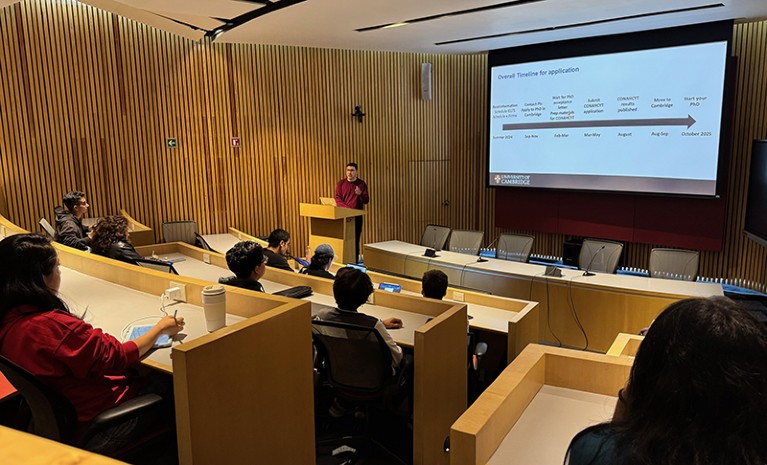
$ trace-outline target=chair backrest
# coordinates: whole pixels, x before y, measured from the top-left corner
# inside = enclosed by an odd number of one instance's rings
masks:
[[[51,239],[55,239],[55,234],[56,234],[55,230],[47,220],[46,218],[42,218],[38,221],[43,230],[49,235]]]
[[[434,249],[438,251],[444,249],[446,243],[450,234],[451,229],[447,227],[434,225],[431,224],[426,226],[421,238],[420,245]]]
[[[135,259],[135,263],[140,266],[165,272],[173,274],[178,275],[178,273],[173,264],[173,263],[165,261],[152,259]]]
[[[579,256],[579,268],[586,270],[607,273],[615,273],[623,248],[623,244],[618,242],[594,239],[584,239]]]
[[[349,398],[373,398],[382,394],[392,377],[392,358],[390,350],[380,333],[374,328],[336,321],[312,320],[313,339],[320,355],[324,360],[324,373],[327,379],[338,395]]]
[[[665,248],[653,248],[650,255],[649,268],[650,276],[655,278],[672,279],[690,281],[696,281],[699,262],[699,252],[695,251]]]
[[[184,242],[192,245],[196,245],[197,239],[197,227],[195,221],[174,221],[172,222],[164,222],[162,225],[162,234],[164,242]]]
[[[479,251],[484,235],[484,231],[458,230],[453,230],[450,236],[448,249],[452,252],[457,252],[472,255],[478,255]]]
[[[531,251],[535,236],[514,234],[504,234],[499,237],[496,249],[496,258],[507,260],[523,262],[527,262]]]
[[[31,373],[4,357],[0,355],[0,371],[17,390],[21,395],[28,406],[32,415],[32,433],[50,439],[71,444],[77,424],[75,409],[67,399],[57,392],[47,386]]]

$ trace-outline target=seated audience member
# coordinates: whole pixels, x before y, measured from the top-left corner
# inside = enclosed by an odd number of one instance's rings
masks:
[[[747,464],[767,464],[767,335],[763,326],[736,303],[725,297],[683,299],[669,306],[651,325],[637,353],[627,385],[619,394],[620,399],[613,421],[588,428],[577,435],[570,444],[568,455],[570,465],[595,464],[711,465]]]
[[[148,391],[146,379],[136,376],[132,366],[151,348],[158,337],[164,334],[174,336],[184,327],[184,319],[165,316],[146,334],[134,340],[123,342],[95,328],[70,312],[58,294],[61,281],[58,257],[54,248],[45,237],[21,233],[0,241],[0,354],[28,371],[69,400],[74,407],[81,428],[100,413]],[[105,452],[140,436],[147,424],[140,419],[114,428],[98,437],[96,446],[89,442],[86,449]]]
[[[334,275],[328,271],[333,262],[334,256],[334,250],[329,244],[321,244],[315,249],[314,254],[311,258],[310,264],[306,267],[301,269],[300,273],[323,278],[334,279]]]
[[[87,250],[90,245],[90,239],[88,236],[89,229],[82,224],[82,220],[89,207],[88,203],[83,192],[79,191],[72,191],[63,196],[63,202],[64,206],[58,206],[54,208],[55,216],[55,226],[56,230],[55,241],[80,250]]]
[[[446,295],[448,284],[448,278],[446,274],[439,270],[429,270],[423,274],[422,281],[422,296],[429,298],[437,299],[441,300]]]
[[[264,249],[258,244],[252,241],[241,241],[233,246],[226,254],[226,259],[228,267],[236,275],[231,277],[220,278],[219,283],[261,292],[265,292],[263,286],[258,280],[265,274],[268,258],[264,253]]]
[[[374,327],[382,336],[390,348],[392,355],[392,365],[395,371],[403,357],[402,349],[398,346],[386,329],[396,329],[402,327],[402,321],[397,318],[389,318],[382,321],[377,318],[358,312],[359,307],[363,305],[373,291],[373,285],[368,275],[356,269],[345,267],[338,271],[333,284],[333,291],[336,302],[338,308],[326,308],[319,311],[315,318],[327,321],[339,321],[367,327]]]
[[[135,260],[143,258],[134,248],[129,240],[128,225],[127,219],[121,216],[110,216],[102,219],[94,226],[91,238],[91,251],[93,253],[132,264],[137,264]]]
[[[293,271],[288,263],[286,256],[288,252],[290,240],[290,236],[288,232],[283,229],[276,229],[269,234],[268,243],[268,247],[264,250],[264,254],[268,259],[268,266],[289,271]]]

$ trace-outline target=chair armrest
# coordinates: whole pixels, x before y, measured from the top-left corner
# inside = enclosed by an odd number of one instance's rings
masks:
[[[160,412],[163,407],[164,400],[160,395],[150,393],[129,400],[117,406],[107,410],[101,413],[94,418],[88,426],[85,432],[78,440],[78,444],[86,444],[95,435],[110,428],[124,423],[145,414],[156,412]]]
[[[211,247],[203,237],[203,236],[198,233],[195,233],[196,245],[205,250],[212,251],[214,251]]]

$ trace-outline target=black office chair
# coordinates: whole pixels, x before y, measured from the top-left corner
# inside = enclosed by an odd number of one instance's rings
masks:
[[[164,242],[182,242],[208,250],[213,250],[210,246],[198,232],[196,222],[192,221],[175,221],[171,222],[166,222],[162,223],[162,233]]]
[[[22,397],[30,418],[28,431],[40,436],[87,450],[90,441],[98,434],[142,415],[164,415],[163,398],[156,394],[146,394],[127,401],[96,416],[83,432],[78,429],[77,416],[74,407],[65,397],[41,382],[38,378],[6,358],[0,355],[0,371],[17,390]],[[142,432],[141,440],[119,446],[116,450],[97,451],[102,454],[121,459],[130,459],[139,456],[154,444],[167,440],[173,431],[170,427]]]
[[[313,340],[320,359],[320,370],[323,381],[329,384],[338,398],[348,403],[364,406],[365,426],[362,437],[364,446],[374,446],[383,451],[393,459],[403,461],[384,446],[373,439],[370,433],[370,422],[371,408],[376,407],[383,410],[393,412],[407,400],[412,400],[409,382],[412,377],[412,357],[406,356],[397,371],[396,375],[392,375],[392,361],[391,352],[386,342],[375,328],[334,321],[313,320],[312,324]],[[346,443],[355,438],[345,437],[334,441]],[[318,448],[327,445],[327,441],[317,441]],[[412,412],[412,408],[408,407],[408,412]]]
[[[145,258],[141,259],[134,259],[136,265],[165,272],[172,274],[177,275],[179,274],[172,263],[170,262],[157,259],[152,259]]]

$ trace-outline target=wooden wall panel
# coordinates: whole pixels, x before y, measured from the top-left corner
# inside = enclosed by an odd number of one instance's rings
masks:
[[[261,237],[277,226],[291,231],[294,250],[302,254],[308,235],[308,222],[298,215],[298,204],[331,195],[347,161],[356,161],[372,192],[362,239],[367,242],[396,239],[417,243],[426,221],[436,221],[458,229],[484,229],[487,245],[503,231],[495,227],[495,194],[485,186],[487,55],[448,55],[315,49],[282,46],[215,44],[209,41],[193,42],[76,2],[25,1],[0,9],[0,191],[1,211],[22,227],[36,231],[42,215],[52,221],[53,209],[66,191],[78,187],[89,195],[92,216],[116,214],[122,207],[158,233],[163,220],[193,219],[203,233],[225,232],[229,225]],[[732,53],[739,59],[725,247],[721,253],[702,253],[700,275],[729,279],[762,290],[767,282],[767,251],[741,235],[751,139],[767,137],[767,22],[737,24]],[[537,232],[533,253],[561,257],[564,236]],[[651,244],[628,244],[624,265],[646,269]],[[420,63],[432,63],[433,99],[427,102],[420,97]],[[366,115],[361,125],[350,113],[360,104]],[[165,148],[165,137],[178,137],[178,149]],[[230,137],[241,136],[242,147],[231,148]]]

